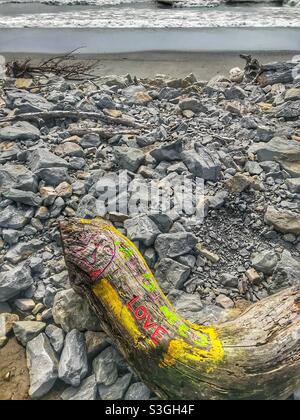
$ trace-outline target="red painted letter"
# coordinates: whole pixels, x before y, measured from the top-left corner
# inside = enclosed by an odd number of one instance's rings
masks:
[[[136,301],[140,299],[140,297],[138,296],[134,298],[127,304],[127,305],[132,312],[134,312],[134,310],[132,306]]]
[[[161,332],[163,334],[168,334],[168,332],[164,327],[160,326],[158,327],[157,327],[151,336],[151,338],[154,343],[154,344],[158,345],[159,341],[158,342],[157,338],[160,339],[162,338]]]
[[[135,311],[134,314],[137,320],[140,320],[146,317],[147,313],[147,309],[143,306],[139,306]]]

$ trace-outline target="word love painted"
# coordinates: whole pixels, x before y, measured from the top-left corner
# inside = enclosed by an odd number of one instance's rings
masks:
[[[135,319],[139,321],[143,321],[143,329],[148,332],[152,331],[150,337],[154,344],[157,346],[164,335],[168,334],[168,331],[163,327],[157,324],[157,322],[152,322],[151,318],[151,314],[150,314],[145,306],[141,305],[134,307],[136,303],[140,300],[140,296],[137,296],[131,300],[127,305],[130,310],[134,315]]]

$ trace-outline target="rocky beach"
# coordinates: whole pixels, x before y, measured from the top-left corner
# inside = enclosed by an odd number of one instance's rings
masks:
[[[99,322],[84,299],[71,288],[66,270],[58,227],[60,222],[73,217],[86,218],[104,216],[137,245],[174,307],[190,321],[209,325],[233,319],[256,302],[286,287],[300,283],[300,88],[297,63],[293,63],[288,77],[278,82],[255,81],[245,74],[240,60],[240,67],[206,80],[197,79],[192,73],[181,78],[158,75],[154,77],[138,78],[133,74],[87,78],[76,82],[51,74],[22,78],[6,78],[1,82],[0,111],[0,356],[0,399],[127,400],[145,400],[156,397],[129,367],[106,334],[99,329]],[[196,187],[200,179],[204,189],[200,198],[193,195],[192,188],[182,207],[181,185]],[[150,186],[157,194],[152,195],[151,207],[145,200],[145,192]],[[116,203],[136,203],[122,213]],[[126,181],[126,190],[120,190],[119,180]],[[299,400],[299,391],[290,397]],[[160,193],[167,199],[160,202]]]

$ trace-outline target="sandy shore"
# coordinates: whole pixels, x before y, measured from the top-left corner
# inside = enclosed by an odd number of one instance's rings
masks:
[[[139,77],[152,77],[157,74],[166,74],[175,77],[184,77],[190,73],[194,73],[199,80],[207,80],[218,74],[228,74],[230,69],[237,66],[244,67],[244,61],[240,58],[238,53],[154,53],[148,52],[146,53],[116,54],[112,54],[85,56],[80,56],[80,59],[94,59],[98,61],[94,71],[99,76],[129,74]],[[263,53],[252,53],[263,63],[291,60],[297,53],[287,52],[267,52]],[[6,54],[6,59],[21,59],[29,55],[18,55]],[[31,55],[36,62],[47,57],[40,55]]]

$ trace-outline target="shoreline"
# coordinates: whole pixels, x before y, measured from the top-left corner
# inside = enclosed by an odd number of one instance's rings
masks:
[[[131,74],[141,78],[147,78],[152,77],[157,74],[164,74],[175,78],[186,77],[188,73],[192,73],[200,80],[207,80],[214,76],[221,74],[228,74],[232,67],[244,67],[244,60],[241,59],[238,52],[208,53],[153,52],[144,52],[140,53],[114,54],[83,55],[75,56],[81,60],[98,60],[93,71],[98,77],[113,75]],[[265,63],[279,61],[290,61],[297,52],[254,52],[253,55],[261,62]],[[15,54],[9,53],[4,55],[8,60],[28,58],[28,54]],[[31,54],[32,62],[37,63],[42,60],[49,57],[49,55],[41,54]]]

